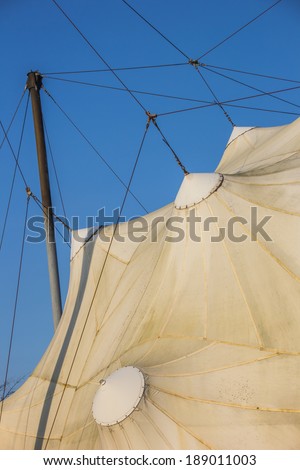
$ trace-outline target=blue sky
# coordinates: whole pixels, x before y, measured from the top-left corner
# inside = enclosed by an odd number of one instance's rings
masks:
[[[6,129],[24,89],[27,72],[38,69],[44,76],[44,86],[124,181],[128,181],[146,123],[145,113],[127,92],[54,80],[60,78],[114,87],[122,86],[111,72],[57,75],[52,73],[100,69],[107,68],[50,0],[2,0],[0,6],[1,80],[0,93],[0,119]],[[183,55],[140,19],[120,0],[58,0],[61,5],[111,67],[127,67],[164,64],[185,64],[172,67],[118,71],[119,78],[131,89],[214,102],[210,92],[199,75]],[[300,81],[299,49],[300,41],[300,6],[297,0],[284,0],[267,13],[201,59],[208,66],[200,69],[220,102],[253,95],[259,92],[212,72],[222,73],[263,91],[272,91],[300,85],[296,83],[231,72],[215,66]],[[125,189],[91,148],[74,129],[46,94],[42,92],[43,112],[68,218],[77,215],[83,228],[86,224],[86,217],[95,215],[102,206],[109,213],[121,204]],[[241,0],[129,0],[131,4],[191,59],[198,58],[271,5],[275,1]],[[53,334],[45,245],[26,243],[9,376],[13,380],[31,372],[41,357]],[[215,169],[232,130],[232,126],[217,106],[162,116],[157,121],[168,140],[190,172],[209,172]],[[17,174],[6,231],[0,257],[0,383],[4,377],[15,295],[26,201],[23,180]],[[131,189],[149,212],[173,201],[183,176],[168,149],[153,126],[149,130]],[[40,196],[31,110],[29,105],[20,155],[20,166],[34,194]],[[233,121],[237,126],[269,126],[286,124],[295,119],[296,115],[226,107]],[[291,90],[275,95],[295,104],[285,103],[268,96],[240,101],[235,104],[300,114],[300,90]],[[0,153],[0,181],[1,187],[0,226],[2,230],[14,168],[14,161],[8,144],[4,143]],[[146,109],[158,114],[196,106],[197,102],[186,101],[143,95],[136,95]],[[69,247],[58,237],[58,247],[63,299],[67,292],[69,272]],[[9,134],[12,147],[17,152],[27,99],[26,94]],[[53,168],[49,161],[53,201],[57,214],[63,214]],[[130,196],[123,212],[129,217],[144,213],[136,201]],[[30,216],[39,215],[38,209],[31,200],[29,208]]]

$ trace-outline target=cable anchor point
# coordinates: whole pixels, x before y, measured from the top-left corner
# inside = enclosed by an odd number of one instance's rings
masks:
[[[31,187],[26,187],[26,193],[28,198],[30,198],[33,194],[30,188]]]
[[[188,65],[189,64],[193,66],[197,69],[199,68],[197,67],[204,67],[207,65],[205,64],[200,62],[196,59],[189,59]]]
[[[199,63],[197,59],[196,60],[192,59],[191,60],[190,58],[188,63],[193,66],[197,69],[201,64]]]
[[[157,114],[153,114],[149,112],[151,111],[146,111],[146,114],[148,118],[147,123],[149,125],[151,121],[153,122],[154,124],[157,117]]]

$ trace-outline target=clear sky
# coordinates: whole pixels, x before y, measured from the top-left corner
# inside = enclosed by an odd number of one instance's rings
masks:
[[[218,47],[206,54],[212,48],[273,4],[276,0],[128,0],[130,4],[162,32],[176,47],[171,45],[137,16],[120,0],[57,0],[94,47],[111,67],[127,67],[172,64],[182,64],[166,67],[116,71],[129,89],[206,101],[227,101],[271,91],[300,86],[299,48],[300,44],[300,6],[298,0],[282,0],[279,4]],[[128,181],[146,123],[145,113],[128,92],[62,81],[55,79],[74,80],[112,87],[123,87],[111,72],[97,72],[74,74],[52,74],[58,72],[106,69],[105,65],[60,12],[51,0],[0,0],[1,83],[0,92],[0,119],[6,129],[23,93],[28,71],[39,70],[44,76],[44,86],[124,182]],[[46,94],[42,92],[43,112],[67,216],[79,216],[80,227],[86,226],[86,217],[95,215],[104,206],[108,214],[122,203],[124,188]],[[41,357],[53,334],[45,245],[25,243],[24,257],[9,373],[12,381],[32,371]],[[233,127],[218,106],[211,107],[161,116],[157,121],[167,139],[190,172],[214,172]],[[0,384],[4,378],[15,299],[26,199],[23,180],[17,172],[0,259]],[[153,125],[149,130],[132,185],[132,190],[149,212],[173,201],[184,176]],[[226,106],[226,110],[236,126],[270,126],[290,123],[300,111],[300,91],[296,89],[274,95],[290,103],[266,96],[239,101],[230,104],[284,112],[280,113]],[[29,103],[20,156],[20,166],[33,193],[40,195],[31,111]],[[14,170],[14,158],[6,141],[0,151],[0,181],[1,187],[0,228],[2,232]],[[135,94],[144,108],[158,114],[202,105],[198,102]],[[69,272],[69,246],[58,237],[58,247],[63,299],[67,292]],[[17,154],[27,101],[26,92],[9,134],[11,145]],[[64,214],[51,160],[49,164],[55,210],[57,214]],[[123,212],[129,217],[143,214],[143,210],[130,196]],[[214,93],[214,97],[195,68],[187,63],[187,58],[196,59],[203,55],[201,72]],[[224,68],[289,79],[285,81],[229,71]],[[41,214],[32,199],[28,210],[30,217]],[[260,90],[252,89],[229,79],[225,75]],[[4,137],[0,128],[0,143]]]

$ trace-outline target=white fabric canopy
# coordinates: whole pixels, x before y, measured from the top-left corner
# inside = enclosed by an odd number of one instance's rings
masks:
[[[51,343],[36,369],[23,386],[5,402],[0,428],[0,448],[8,449],[300,449],[300,206],[300,119],[291,124],[279,127],[235,130],[216,172],[223,175],[223,181],[203,198],[203,190],[194,185],[195,198],[187,188],[180,195],[180,207],[184,207],[184,193],[188,194],[188,208],[176,208],[173,203],[146,216],[148,227],[145,240],[138,243],[131,240],[134,227],[129,223],[120,224],[119,231],[126,241],[103,241],[99,236],[81,245],[77,242],[72,257],[69,291],[61,322]],[[146,382],[143,396],[131,414],[120,422],[110,426],[97,425],[92,413],[93,400],[102,383],[115,371],[126,366],[133,366],[141,371]],[[254,232],[251,207],[256,208],[258,224],[265,216],[271,217],[264,226],[270,240]],[[175,243],[177,235],[167,221],[171,217],[180,217],[174,226],[183,228],[184,237]],[[234,237],[246,239],[238,242],[227,235],[230,222],[235,216],[244,217],[234,222]],[[195,235],[202,239],[194,241],[190,221],[192,212],[202,220],[195,224]],[[225,238],[219,242],[211,240],[220,234],[220,228],[226,228]],[[111,236],[114,227],[107,227],[104,233]],[[214,216],[207,228],[203,223]],[[190,177],[193,184],[202,178]]]

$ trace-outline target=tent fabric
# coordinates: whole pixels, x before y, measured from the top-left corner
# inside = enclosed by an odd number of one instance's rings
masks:
[[[216,172],[223,175],[222,184],[206,198],[189,207],[180,209],[172,203],[145,217],[143,240],[133,240],[135,226],[142,225],[140,220],[119,224],[117,238],[112,239],[115,227],[107,227],[81,246],[77,243],[72,255],[69,289],[62,319],[53,339],[37,367],[21,388],[5,401],[0,426],[0,449],[300,449],[300,251],[297,247],[300,239],[300,119],[288,125],[270,128],[252,128],[235,134],[227,146]],[[123,421],[110,427],[97,424],[92,415],[92,404],[100,382],[118,369],[126,366],[136,366],[145,377],[145,392],[136,409]],[[266,216],[265,235],[256,228]],[[197,217],[197,223],[191,226],[191,217]]]

